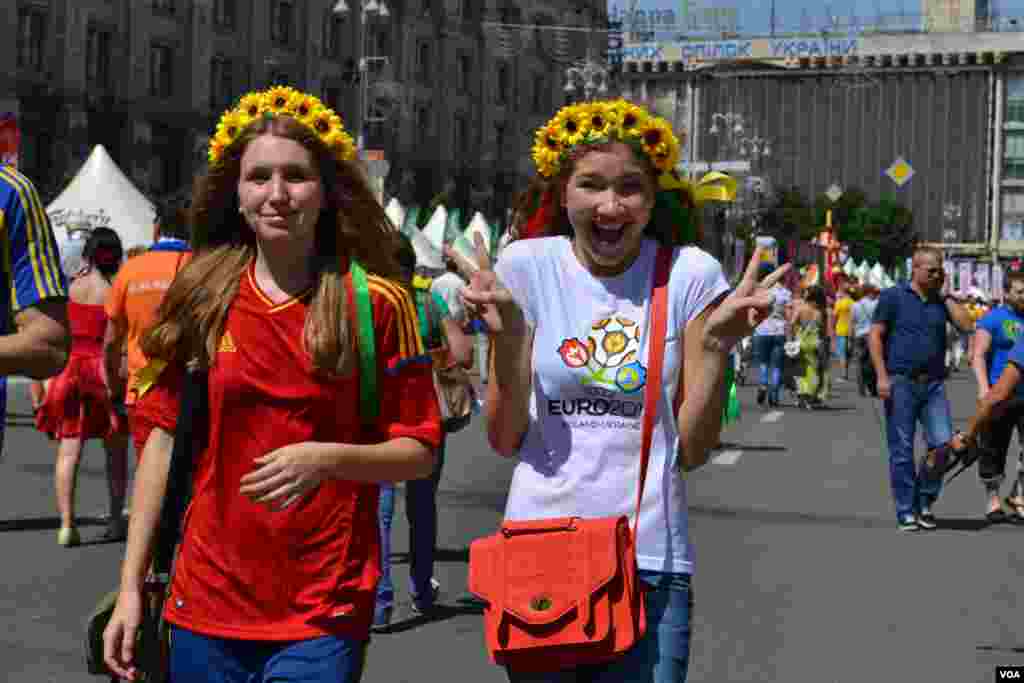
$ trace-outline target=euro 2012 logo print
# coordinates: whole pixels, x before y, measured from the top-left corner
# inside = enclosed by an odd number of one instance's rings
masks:
[[[563,340],[558,352],[566,366],[576,369],[584,369],[589,373],[580,380],[585,385],[595,385],[629,394],[637,393],[645,386],[647,369],[637,360],[640,348],[639,323],[624,317],[615,316],[594,322],[584,339],[574,338]]]

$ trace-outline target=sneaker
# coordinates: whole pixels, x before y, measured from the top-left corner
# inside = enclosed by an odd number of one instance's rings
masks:
[[[918,531],[920,528],[918,524],[918,520],[914,517],[906,517],[899,520],[898,525],[899,530],[909,532],[914,531]]]
[[[757,403],[759,406],[764,404],[766,400],[767,395],[767,391],[765,387],[760,387],[757,392]]]
[[[426,604],[413,600],[411,607],[412,612],[417,615],[423,615],[428,613],[434,609],[440,592],[440,584],[435,578],[431,577],[430,581],[431,593],[429,603]]]
[[[937,528],[936,518],[929,508],[924,508],[918,516],[917,523],[920,528],[926,530],[933,530]]]
[[[375,608],[373,623],[371,627],[371,632],[379,632],[386,631],[389,627],[392,619],[393,607],[391,606],[384,607],[379,607]]]
[[[62,527],[58,533],[58,544],[64,547],[72,547],[80,545],[81,541],[80,535],[76,527]]]

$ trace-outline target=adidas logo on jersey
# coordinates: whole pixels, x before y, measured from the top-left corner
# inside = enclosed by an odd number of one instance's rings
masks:
[[[234,343],[232,338],[230,332],[225,332],[220,342],[218,352],[223,353],[237,353],[237,348]]]

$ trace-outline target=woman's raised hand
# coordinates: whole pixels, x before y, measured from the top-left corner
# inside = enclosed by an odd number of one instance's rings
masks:
[[[470,262],[451,248],[446,247],[445,254],[453,260],[469,284],[463,288],[461,295],[469,316],[483,321],[488,331],[494,334],[523,334],[526,330],[526,324],[522,311],[507,288],[502,284],[492,268],[491,261],[481,237],[478,233],[474,238],[475,255],[479,266]]]
[[[757,276],[762,260],[764,250],[760,247],[755,250],[739,284],[720,304],[710,315],[704,327],[704,346],[713,350],[727,351],[743,338],[750,335],[757,326],[771,313],[774,302],[771,289],[785,274],[790,268],[789,264],[783,265],[759,282]]]

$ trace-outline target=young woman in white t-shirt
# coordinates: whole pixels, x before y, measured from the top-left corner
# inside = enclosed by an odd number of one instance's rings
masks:
[[[684,681],[688,663],[693,552],[688,539],[684,472],[702,466],[719,440],[725,396],[724,373],[730,349],[771,311],[772,299],[767,290],[757,291],[756,252],[741,284],[731,294],[719,263],[695,246],[681,246],[696,238],[693,194],[671,171],[677,161],[679,144],[668,123],[622,100],[567,107],[538,132],[534,156],[539,172],[515,224],[519,238],[505,249],[496,268],[477,271],[463,294],[470,312],[482,318],[492,334],[493,355],[486,411],[490,443],[502,455],[519,459],[508,498],[506,519],[521,520],[573,515],[588,518],[634,513],[646,376],[650,295],[658,243],[674,246],[668,291],[667,336],[659,407],[639,523],[637,557],[646,590],[648,635],[622,658],[603,666],[541,675],[509,672],[511,681]],[[681,379],[686,392],[677,414],[671,408]],[[768,288],[785,272],[779,270],[760,285]]]

